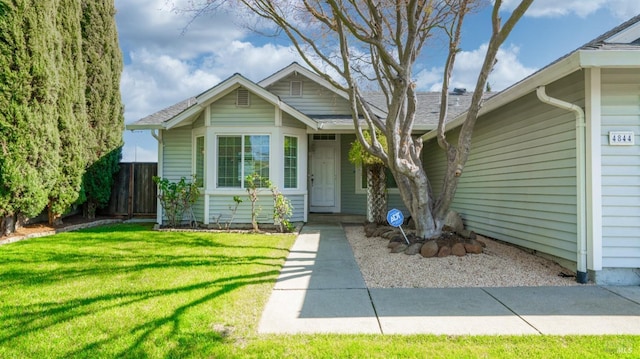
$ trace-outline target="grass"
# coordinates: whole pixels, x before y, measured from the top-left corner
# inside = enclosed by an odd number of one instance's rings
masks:
[[[256,329],[260,316],[282,264],[294,239],[292,235],[252,235],[197,233],[155,232],[147,226],[135,224],[102,227],[28,240],[0,247],[0,358],[228,358],[309,358],[360,357],[385,358],[466,357],[470,358],[499,357],[544,357],[569,358],[638,357],[640,353],[640,338],[636,336],[480,336],[286,335],[257,335]]]

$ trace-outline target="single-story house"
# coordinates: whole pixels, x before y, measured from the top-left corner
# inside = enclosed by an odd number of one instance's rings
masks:
[[[640,16],[637,16],[485,101],[473,137],[473,148],[461,180],[453,206],[469,229],[550,256],[599,284],[640,284],[640,71]],[[254,172],[268,176],[294,206],[293,221],[306,221],[309,212],[366,214],[366,192],[362,178],[362,170],[348,161],[347,152],[355,137],[346,94],[334,88],[319,76],[298,64],[294,63],[257,83],[237,74],[204,92],[131,124],[126,128],[151,130],[158,141],[159,176],[175,180],[195,174],[202,182],[202,196],[193,210],[199,222],[208,224],[221,213],[228,212],[234,196],[246,196],[243,177]],[[439,95],[435,93],[421,93],[416,133],[424,139],[423,161],[435,191],[446,160],[435,141]],[[460,89],[450,96],[448,135],[454,139],[471,95]],[[389,191],[390,207],[405,208],[392,187]],[[370,94],[370,101],[384,115],[385,106],[379,94]],[[249,222],[249,206],[242,204],[236,222]],[[269,212],[270,196],[265,192],[262,205]],[[162,221],[160,205],[157,220]]]

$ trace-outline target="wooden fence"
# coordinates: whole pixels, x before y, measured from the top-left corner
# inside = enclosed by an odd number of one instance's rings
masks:
[[[120,216],[129,218],[138,217],[155,217],[157,208],[157,188],[152,178],[157,175],[157,163],[145,163],[135,162],[133,163],[120,163],[120,170],[113,187],[110,200],[108,206],[100,211],[101,214],[112,216]]]

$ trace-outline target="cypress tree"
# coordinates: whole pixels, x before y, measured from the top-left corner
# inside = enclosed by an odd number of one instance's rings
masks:
[[[57,118],[61,144],[59,153],[61,165],[55,179],[56,183],[49,195],[49,224],[61,223],[61,216],[78,200],[84,171],[87,165],[91,151],[95,151],[95,137],[91,135],[86,113],[85,89],[86,83],[85,67],[82,52],[81,22],[82,14],[80,0],[60,0],[56,14],[57,18],[57,31],[59,36],[55,53],[58,79]]]
[[[119,86],[122,69],[122,55],[119,47],[115,16],[116,11],[113,0],[82,0],[82,26],[83,54],[86,67],[87,82],[85,87],[86,107],[89,124],[96,141],[96,147],[90,159],[90,164],[83,177],[83,194],[86,200],[83,213],[90,218],[95,217],[96,208],[101,208],[108,204],[115,175],[119,170],[119,162],[121,158],[122,141],[122,133],[124,129],[124,120]]]
[[[12,232],[17,219],[23,216],[35,216],[46,206],[50,192],[55,185],[55,176],[58,171],[60,160],[58,149],[60,143],[57,122],[56,85],[56,70],[52,37],[56,34],[56,24],[50,15],[56,11],[55,0],[2,0],[0,8],[0,89],[0,213],[2,233]]]

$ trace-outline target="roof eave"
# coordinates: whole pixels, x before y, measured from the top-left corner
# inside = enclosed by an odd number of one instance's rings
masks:
[[[133,124],[129,124],[125,125],[125,129],[133,131],[134,130],[153,130],[164,129],[164,126],[161,124],[141,124],[131,123]]]
[[[163,128],[168,130],[169,129],[181,126],[183,121],[187,120],[198,114],[203,108],[203,107],[198,104],[190,107],[185,110],[179,114],[169,120],[168,120],[163,123],[164,127]]]
[[[558,79],[566,76],[578,70],[582,67],[581,60],[581,51],[576,51],[564,58],[542,70],[508,88],[485,101],[478,114],[479,117],[518,99],[533,91],[539,86],[548,84]],[[445,132],[462,125],[465,120],[467,115],[467,110],[445,125]],[[420,136],[425,141],[437,137],[437,129]]]

